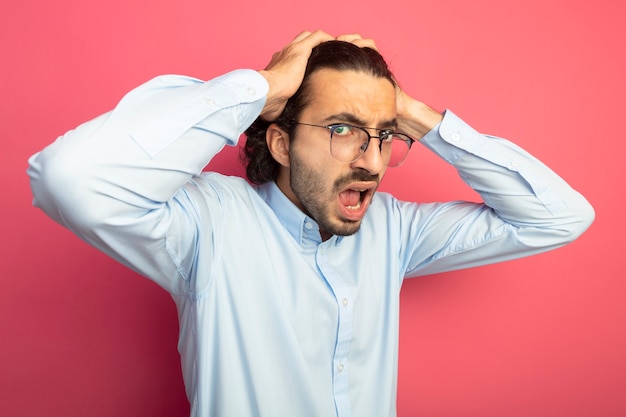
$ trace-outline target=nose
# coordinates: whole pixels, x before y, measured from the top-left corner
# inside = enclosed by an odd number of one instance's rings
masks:
[[[368,173],[373,175],[380,174],[385,170],[385,164],[381,152],[381,142],[378,137],[372,136],[367,148],[359,158],[352,163],[353,168],[360,168],[367,171]]]

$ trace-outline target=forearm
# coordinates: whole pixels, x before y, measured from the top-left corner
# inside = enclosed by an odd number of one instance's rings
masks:
[[[594,217],[593,207],[582,196],[545,165],[514,144],[503,139],[481,135],[448,110],[441,123],[423,136],[420,142],[456,168],[461,178],[483,197],[484,203],[456,202],[405,205],[410,216],[414,221],[406,236],[408,251],[406,276],[425,275],[509,260],[540,253],[560,247],[574,240],[588,228]]]
[[[482,135],[469,127],[451,112],[447,112],[442,123],[425,135],[421,142],[455,167],[463,180],[481,195],[485,203],[505,222],[521,228],[534,228],[556,235],[565,240],[573,239],[585,230],[593,218],[593,210],[587,201],[554,172],[527,152],[510,142],[503,139]]]
[[[66,225],[73,220],[79,221],[86,216],[110,216],[118,210],[151,210],[164,203],[193,176],[197,174],[224,145],[236,143],[239,136],[256,117],[263,106],[267,85],[257,73],[251,71],[231,74],[206,83],[191,78],[172,76],[159,77],[128,93],[113,111],[86,123],[67,133],[42,151],[31,158],[29,172],[35,203],[56,220]]]

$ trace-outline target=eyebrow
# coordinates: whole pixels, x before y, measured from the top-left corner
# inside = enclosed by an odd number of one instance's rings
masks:
[[[339,122],[352,124],[359,127],[363,127],[375,129],[379,130],[386,129],[391,127],[396,128],[397,126],[397,122],[395,118],[385,121],[380,122],[378,125],[380,127],[371,127],[365,126],[366,122],[355,115],[351,113],[345,112],[341,112],[343,113],[335,114],[327,117],[322,121],[325,123]]]

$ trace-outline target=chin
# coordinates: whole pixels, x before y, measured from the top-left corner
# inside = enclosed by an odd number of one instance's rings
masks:
[[[356,234],[359,230],[361,225],[361,221],[355,222],[354,221],[346,222],[345,221],[341,224],[327,230],[333,235],[344,236],[350,236]]]

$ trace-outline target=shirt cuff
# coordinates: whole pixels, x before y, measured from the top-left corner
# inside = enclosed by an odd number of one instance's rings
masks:
[[[445,110],[442,121],[423,137],[420,142],[433,151],[449,163],[453,164],[460,158],[474,150],[485,137],[475,130],[450,110]]]

